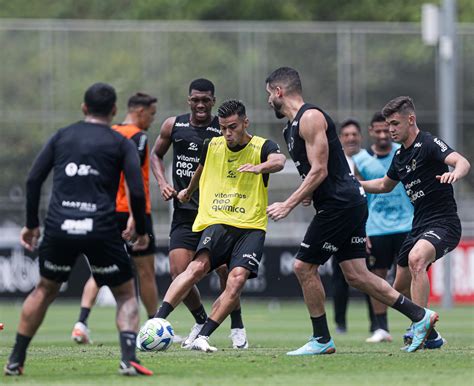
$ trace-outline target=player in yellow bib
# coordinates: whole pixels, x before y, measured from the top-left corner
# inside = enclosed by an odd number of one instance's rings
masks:
[[[199,187],[200,192],[198,214],[193,225],[193,231],[202,231],[202,235],[193,261],[188,265],[187,269],[172,282],[156,315],[159,318],[166,318],[186,296],[192,287],[211,271],[223,264],[228,266],[229,272],[226,288],[213,305],[211,313],[197,337],[191,344],[191,349],[214,353],[217,349],[209,345],[209,337],[225,319],[235,307],[246,281],[257,276],[262,255],[267,223],[266,209],[268,200],[267,194],[269,175],[283,169],[286,157],[280,153],[279,146],[273,141],[249,134],[247,130],[249,123],[245,107],[241,101],[230,100],[223,103],[218,110],[219,123],[223,136],[205,141],[199,165],[187,188],[180,191],[177,198],[182,202],[188,201],[195,190]]]

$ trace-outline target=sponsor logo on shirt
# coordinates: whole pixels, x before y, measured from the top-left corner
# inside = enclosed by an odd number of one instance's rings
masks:
[[[62,202],[62,206],[68,208],[72,208],[80,210],[80,211],[91,212],[91,213],[96,212],[97,208],[97,206],[95,203],[91,203],[75,201],[69,201],[63,200]]]
[[[440,147],[441,151],[441,152],[445,152],[448,148],[446,144],[438,138],[436,138],[438,137],[434,138],[434,142]]]
[[[221,130],[217,128],[213,127],[208,127],[207,126],[206,131],[211,131],[216,133],[221,134]]]
[[[175,125],[177,127],[189,127],[190,125],[188,121],[188,123],[176,122]]]
[[[351,238],[351,244],[365,244],[366,242],[366,237],[356,237],[356,236]]]
[[[414,148],[420,148],[422,145],[422,143],[420,142],[418,142],[414,144]]]
[[[69,234],[86,234],[91,231],[93,230],[93,219],[89,218],[84,218],[86,219],[80,220],[66,219],[61,226],[61,230],[65,231]]]
[[[97,177],[100,173],[97,170],[93,169],[90,165],[82,164],[77,165],[76,163],[72,162],[71,162],[66,165],[65,170],[66,175],[70,177],[73,177],[77,175],[80,176],[96,175]]]
[[[189,145],[188,150],[194,151],[198,151],[198,145],[196,143],[192,142]]]

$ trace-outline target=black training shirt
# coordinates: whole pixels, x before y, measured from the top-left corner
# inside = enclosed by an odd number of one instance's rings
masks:
[[[54,171],[52,193],[45,222],[45,233],[62,237],[101,238],[117,232],[115,209],[116,196],[121,172],[124,171],[130,193],[131,208],[136,222],[136,230],[138,234],[145,234],[145,197],[137,149],[132,142],[108,126],[82,121],[56,131],[38,155],[30,171],[27,181],[27,213],[26,226],[31,229],[39,225],[38,214],[41,186],[51,170]]]
[[[445,158],[455,151],[440,139],[427,132],[420,131],[412,145],[408,148],[400,147],[395,154],[387,174],[390,179],[397,181],[401,181],[414,207],[413,229],[424,225],[457,217],[457,209],[452,185],[440,183],[435,177],[449,171],[448,165],[444,163]]]

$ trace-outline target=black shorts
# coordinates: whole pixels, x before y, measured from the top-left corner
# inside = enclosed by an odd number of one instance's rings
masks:
[[[435,223],[414,229],[409,233],[401,248],[399,255],[397,259],[397,264],[403,267],[408,267],[408,257],[411,250],[419,239],[423,239],[431,243],[435,247],[436,253],[435,261],[437,260],[457,247],[461,238],[461,224],[459,219],[453,219]]]
[[[126,241],[125,243],[129,254],[134,257],[143,256],[153,255],[156,251],[155,238],[153,228],[152,218],[150,214],[146,214],[145,221],[145,230],[149,237],[150,241],[148,246],[145,250],[137,251],[132,250],[132,247]],[[116,212],[116,217],[119,228],[120,234],[126,229],[127,223],[129,216],[129,212]]]
[[[193,251],[197,249],[201,235],[201,232],[193,232],[192,227],[198,211],[181,209],[174,209],[169,238],[169,249],[170,251],[174,249],[181,248]]]
[[[409,232],[398,233],[385,235],[370,236],[370,240],[372,245],[370,256],[368,256],[367,264],[369,269],[390,269],[399,254],[401,247]]]
[[[132,264],[119,232],[107,238],[99,239],[76,239],[56,237],[45,234],[39,248],[39,264],[41,276],[60,283],[67,281],[75,262],[79,255],[84,254],[88,261],[95,281],[100,286],[106,285],[110,287],[114,287],[122,284],[129,280],[133,277]]]
[[[367,205],[365,203],[356,207],[341,209],[320,210],[314,217],[308,228],[295,258],[311,264],[320,265],[324,264],[333,255],[338,263],[347,260],[362,258],[366,258],[366,235],[365,228],[368,215]]]
[[[205,249],[209,250],[211,262],[211,271],[224,264],[228,266],[229,272],[236,267],[243,267],[250,271],[249,280],[258,276],[258,270],[263,253],[264,242],[266,233],[262,230],[254,229],[242,229],[227,225],[216,224],[208,227],[203,231],[195,256],[201,251]]]

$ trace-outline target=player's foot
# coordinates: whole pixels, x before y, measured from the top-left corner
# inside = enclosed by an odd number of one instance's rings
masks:
[[[181,343],[186,339],[180,335],[176,335],[176,333],[173,338],[173,343]]]
[[[122,361],[120,362],[119,371],[118,369],[119,374],[126,376],[131,376],[144,375],[149,376],[154,375],[152,371],[139,364],[138,360],[134,361]]]
[[[438,349],[442,347],[443,345],[447,343],[447,342],[438,332],[436,338],[432,339],[426,339],[424,346],[425,349]]]
[[[309,341],[304,345],[298,349],[293,351],[287,352],[287,355],[291,356],[310,355],[334,354],[336,350],[335,345],[331,338],[328,343],[319,343],[317,338],[311,337]]]
[[[336,333],[339,334],[345,334],[347,333],[347,329],[346,326],[342,325],[337,325],[335,329]]]
[[[425,308],[425,314],[423,318],[419,322],[413,323],[412,330],[413,328],[413,338],[412,342],[406,351],[409,352],[413,352],[423,347],[423,345],[427,337],[438,320],[439,318],[438,314],[435,312]]]
[[[392,338],[390,334],[385,330],[381,329],[377,329],[370,337],[366,339],[366,342],[369,343],[392,342]]]
[[[192,342],[191,347],[191,349],[194,350],[210,353],[218,351],[217,350],[217,348],[209,345],[209,337],[203,336],[199,336]]]
[[[247,349],[248,347],[248,343],[245,328],[233,328],[235,329],[231,329],[231,333],[229,337],[230,337],[232,341],[232,345],[234,349]]]
[[[79,344],[91,344],[92,342],[90,339],[90,331],[85,324],[81,322],[77,322],[74,326],[71,337],[72,340]]]
[[[181,344],[181,348],[191,349],[191,346],[194,340],[196,339],[204,324],[197,324],[197,323],[193,325],[189,334],[184,340]]]
[[[23,374],[23,365],[19,363],[7,363],[4,368],[4,375],[9,376],[19,376]]]

